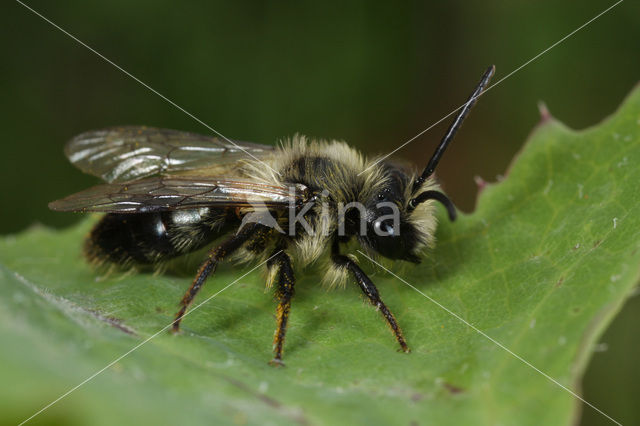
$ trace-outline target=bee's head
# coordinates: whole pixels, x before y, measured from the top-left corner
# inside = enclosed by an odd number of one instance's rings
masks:
[[[432,175],[440,159],[466,116],[488,83],[496,68],[492,66],[487,69],[480,82],[449,128],[421,175],[411,179],[397,168],[386,164],[381,164],[381,182],[365,203],[365,212],[366,234],[359,237],[361,242],[387,258],[419,262],[418,252],[431,241],[435,225],[435,220],[430,203],[422,204],[429,200],[438,201],[446,207],[450,219],[455,221],[456,213],[453,203],[438,189],[433,180]]]
[[[365,227],[359,235],[360,243],[386,257],[395,260],[403,260],[418,263],[420,259],[419,254],[425,246],[429,245],[435,226],[435,218],[431,203],[421,204],[430,199],[439,201],[447,207],[451,221],[455,219],[455,208],[452,203],[443,193],[439,192],[432,179],[419,187],[420,192],[414,198],[413,180],[400,169],[388,164],[382,164],[384,178],[381,184],[376,186],[376,190],[372,192],[364,203],[363,223]],[[430,188],[424,192],[423,188]]]
[[[360,243],[372,249],[387,258],[414,262],[418,262],[417,249],[422,242],[421,235],[411,219],[406,206],[406,189],[410,182],[406,174],[399,169],[387,164],[383,164],[383,183],[376,185],[376,190],[371,192],[364,204],[364,212],[363,223],[366,227],[365,232],[359,235]]]

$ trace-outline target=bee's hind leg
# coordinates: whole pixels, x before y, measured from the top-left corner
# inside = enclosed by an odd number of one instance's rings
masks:
[[[339,253],[338,241],[336,240],[332,247],[332,261],[338,266],[346,268],[353,276],[362,291],[367,297],[372,305],[376,307],[381,313],[390,327],[396,339],[400,345],[402,351],[408,353],[410,350],[406,342],[401,329],[395,317],[381,299],[376,287],[371,280],[353,260],[346,256]]]
[[[275,278],[277,287],[275,294],[278,305],[276,311],[277,326],[274,335],[273,349],[274,351],[274,357],[270,362],[271,365],[278,366],[283,366],[282,356],[288,319],[291,305],[291,300],[294,294],[294,288],[295,280],[290,257],[283,251],[279,249],[267,264],[269,268],[277,268]]]
[[[218,263],[238,249],[248,240],[254,235],[257,230],[258,224],[246,226],[230,238],[208,252],[207,258],[201,265],[194,280],[182,299],[180,303],[181,308],[175,316],[173,324],[173,331],[178,333],[180,323],[186,311],[201,288],[208,277],[214,272],[217,267]]]

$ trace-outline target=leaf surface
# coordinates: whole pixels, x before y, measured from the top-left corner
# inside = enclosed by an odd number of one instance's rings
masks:
[[[181,336],[162,332],[36,417],[33,422],[77,424],[199,423],[238,424],[411,424],[571,424],[582,405],[566,391],[428,299],[361,257],[362,267],[369,272],[403,328],[413,353],[397,353],[395,342],[377,312],[363,301],[355,286],[329,291],[318,286],[320,270],[299,271],[286,345],[286,368],[270,368],[275,305],[264,289],[262,274],[244,267],[224,267],[209,280],[196,302],[203,301],[231,282],[239,281],[185,318]],[[612,117],[592,128],[577,133],[551,118],[537,126],[502,182],[485,187],[475,212],[450,225],[441,210],[437,246],[420,266],[393,269],[409,283],[565,387],[579,393],[580,380],[596,340],[637,283],[640,273],[640,167],[640,90],[636,89]],[[99,278],[81,258],[81,243],[96,218],[89,218],[75,227],[60,231],[38,227],[0,239],[0,377],[0,412],[6,422],[20,422],[169,324],[183,293],[190,283],[190,276],[140,274]]]

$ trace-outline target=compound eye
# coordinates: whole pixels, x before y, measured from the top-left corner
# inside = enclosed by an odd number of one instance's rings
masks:
[[[387,221],[381,221],[379,220],[374,223],[374,228],[377,235],[384,236],[395,236],[395,230],[391,222]]]

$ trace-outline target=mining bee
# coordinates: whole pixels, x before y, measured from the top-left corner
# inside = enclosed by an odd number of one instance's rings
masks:
[[[341,246],[357,241],[369,254],[417,263],[426,248],[433,244],[436,225],[434,201],[444,204],[452,221],[456,214],[454,205],[441,190],[432,175],[445,150],[475,102],[487,85],[495,70],[493,66],[488,68],[469,99],[460,110],[422,173],[408,171],[383,159],[367,159],[342,141],[311,141],[302,136],[296,136],[276,147],[228,140],[178,131],[145,127],[122,127],[86,132],[72,139],[64,148],[68,159],[81,170],[101,178],[107,182],[48,204],[52,210],[106,213],[93,228],[85,241],[84,253],[92,264],[130,268],[145,265],[161,265],[171,259],[212,245],[194,280],[182,299],[172,329],[178,332],[181,319],[206,280],[223,260],[266,261],[267,285],[275,287],[277,325],[275,333],[272,364],[282,365],[283,346],[295,283],[294,264],[301,267],[316,261],[324,264],[324,281],[330,285],[343,284],[351,275],[371,304],[383,314],[403,352],[410,351],[395,317],[383,302],[374,284],[353,258],[341,252]]]

